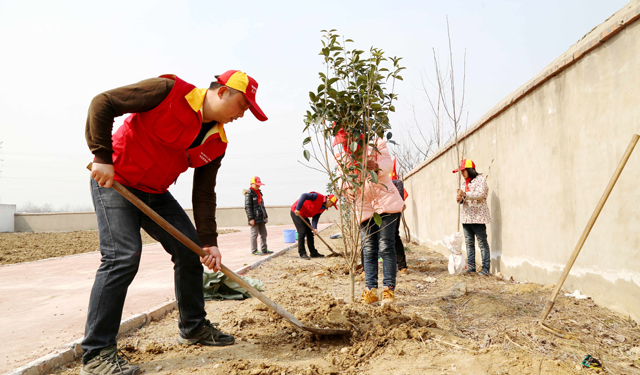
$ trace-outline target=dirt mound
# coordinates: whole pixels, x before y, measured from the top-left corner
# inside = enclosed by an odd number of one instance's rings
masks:
[[[633,354],[640,357],[640,332],[634,322],[618,316],[588,300],[577,301],[560,296],[548,320],[549,324],[573,335],[573,340],[559,338],[537,328],[537,320],[551,287],[519,283],[494,277],[448,275],[446,258],[426,248],[410,245],[412,252],[408,253],[409,275],[398,275],[394,305],[348,303],[349,293],[348,271],[342,258],[303,260],[294,252],[275,258],[246,274],[264,281],[266,295],[295,316],[304,324],[311,327],[348,329],[350,336],[320,336],[298,329],[254,298],[243,301],[209,301],[206,305],[209,320],[220,323],[219,329],[236,336],[236,344],[227,347],[181,346],[176,344],[178,315],[176,311],[120,339],[119,346],[146,373],[179,374],[287,375],[370,374],[569,374],[580,373],[579,365],[586,354],[592,354],[605,363],[610,374],[635,374]],[[54,370],[54,374],[78,374],[80,364],[76,362],[64,369]],[[456,298],[450,296],[455,285],[464,285],[465,293]],[[365,284],[358,280],[355,287],[356,299]],[[320,252],[328,251],[318,244]]]

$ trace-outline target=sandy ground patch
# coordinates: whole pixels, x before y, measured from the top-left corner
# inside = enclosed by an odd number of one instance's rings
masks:
[[[267,263],[247,274],[265,282],[265,294],[291,312],[304,323],[313,326],[351,329],[351,335],[342,337],[321,337],[296,329],[256,299],[241,301],[211,301],[206,304],[209,319],[220,324],[220,330],[236,335],[236,344],[228,347],[182,346],[177,344],[177,311],[119,339],[119,345],[123,352],[147,374],[229,374],[234,375],[287,374],[590,374],[596,371],[579,366],[587,353],[601,360],[610,374],[639,374],[640,332],[636,324],[597,305],[590,300],[574,300],[560,296],[547,322],[573,335],[573,340],[559,338],[537,328],[537,319],[552,289],[551,285],[524,284],[495,277],[467,276],[452,276],[447,273],[447,260],[439,253],[411,244],[407,255],[410,274],[398,277],[395,305],[389,306],[354,304],[347,303],[349,282],[342,258],[301,260],[294,250]],[[78,374],[81,362],[77,361],[51,373]],[[337,249],[341,249],[341,240],[329,240],[330,230],[322,235]],[[451,290],[467,290],[461,297],[452,297]],[[364,286],[359,276],[355,291],[360,292]],[[319,244],[318,249],[327,255],[328,250]]]
[[[90,231],[54,232],[32,233],[0,233],[0,265],[26,262],[64,256],[85,253],[99,250],[99,239],[97,230]],[[157,242],[142,230],[141,233],[143,245]],[[237,230],[231,229],[221,229],[218,234],[223,234],[237,232]]]

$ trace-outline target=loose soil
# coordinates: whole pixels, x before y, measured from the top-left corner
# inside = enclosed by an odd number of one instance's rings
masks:
[[[32,233],[0,233],[0,265],[26,262],[70,255],[85,253],[99,250],[99,239],[97,230],[91,231],[54,232]],[[144,231],[142,229],[141,233],[143,245],[157,242]],[[217,232],[223,234],[236,232],[239,230],[231,229],[222,229]]]
[[[395,304],[388,306],[348,303],[349,280],[343,258],[332,257],[307,261],[300,259],[294,251],[273,259],[246,275],[265,282],[265,294],[309,326],[350,329],[351,335],[342,337],[318,336],[297,329],[254,298],[243,301],[209,301],[206,305],[209,319],[219,323],[222,331],[236,335],[236,344],[228,347],[182,346],[176,344],[178,315],[176,311],[120,338],[119,348],[147,374],[223,374],[228,375],[347,374],[589,374],[603,371],[583,368],[579,365],[588,353],[599,359],[609,374],[639,374],[640,330],[635,322],[615,314],[591,301],[559,297],[546,323],[572,335],[575,339],[562,339],[538,328],[537,319],[553,287],[512,281],[493,276],[450,276],[447,271],[447,258],[425,247],[410,244],[407,255],[410,274],[398,275]],[[51,373],[56,374],[78,374],[81,362],[77,361]],[[337,249],[342,249],[341,240],[329,240],[330,230],[322,234]],[[360,274],[356,279],[356,293],[364,288]],[[317,249],[326,254],[330,253],[321,243]]]

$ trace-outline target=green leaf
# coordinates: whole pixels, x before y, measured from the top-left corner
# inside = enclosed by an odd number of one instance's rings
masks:
[[[390,140],[392,137],[392,133],[390,132],[388,132],[386,136],[387,140]]]
[[[309,136],[310,137],[306,137],[303,142],[303,146],[311,142],[311,137]]]
[[[303,154],[306,160],[309,161],[310,161],[310,152],[308,150],[304,150]]]
[[[350,147],[352,152],[355,152],[356,151],[358,146],[357,142],[353,141],[355,142],[352,142]]]
[[[375,224],[380,227],[382,223],[382,219],[380,215],[378,213],[374,213],[373,217],[374,219]]]
[[[378,176],[376,171],[369,171],[370,176],[373,183],[378,183]]]

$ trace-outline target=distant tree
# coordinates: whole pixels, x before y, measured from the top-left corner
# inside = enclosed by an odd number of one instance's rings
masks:
[[[50,203],[46,203],[41,205],[36,204],[30,201],[28,201],[22,204],[17,205],[17,211],[27,213],[42,213],[65,212],[93,212],[94,210],[92,206],[87,204],[79,204],[73,205],[69,203],[66,203],[57,209],[54,204]]]
[[[434,74],[423,73],[420,85],[420,90],[423,95],[429,115],[426,121],[420,118],[418,114],[418,106],[414,103],[410,104],[413,114],[413,120],[411,124],[402,127],[399,143],[392,147],[398,161],[398,175],[402,178],[413,169],[442,147],[451,142],[455,142],[458,162],[464,153],[463,145],[459,145],[459,136],[463,129],[462,117],[466,106],[465,98],[466,74],[466,52],[463,58],[462,77],[461,88],[457,82],[449,25],[447,17],[448,59],[442,64],[435,48],[432,48]]]

